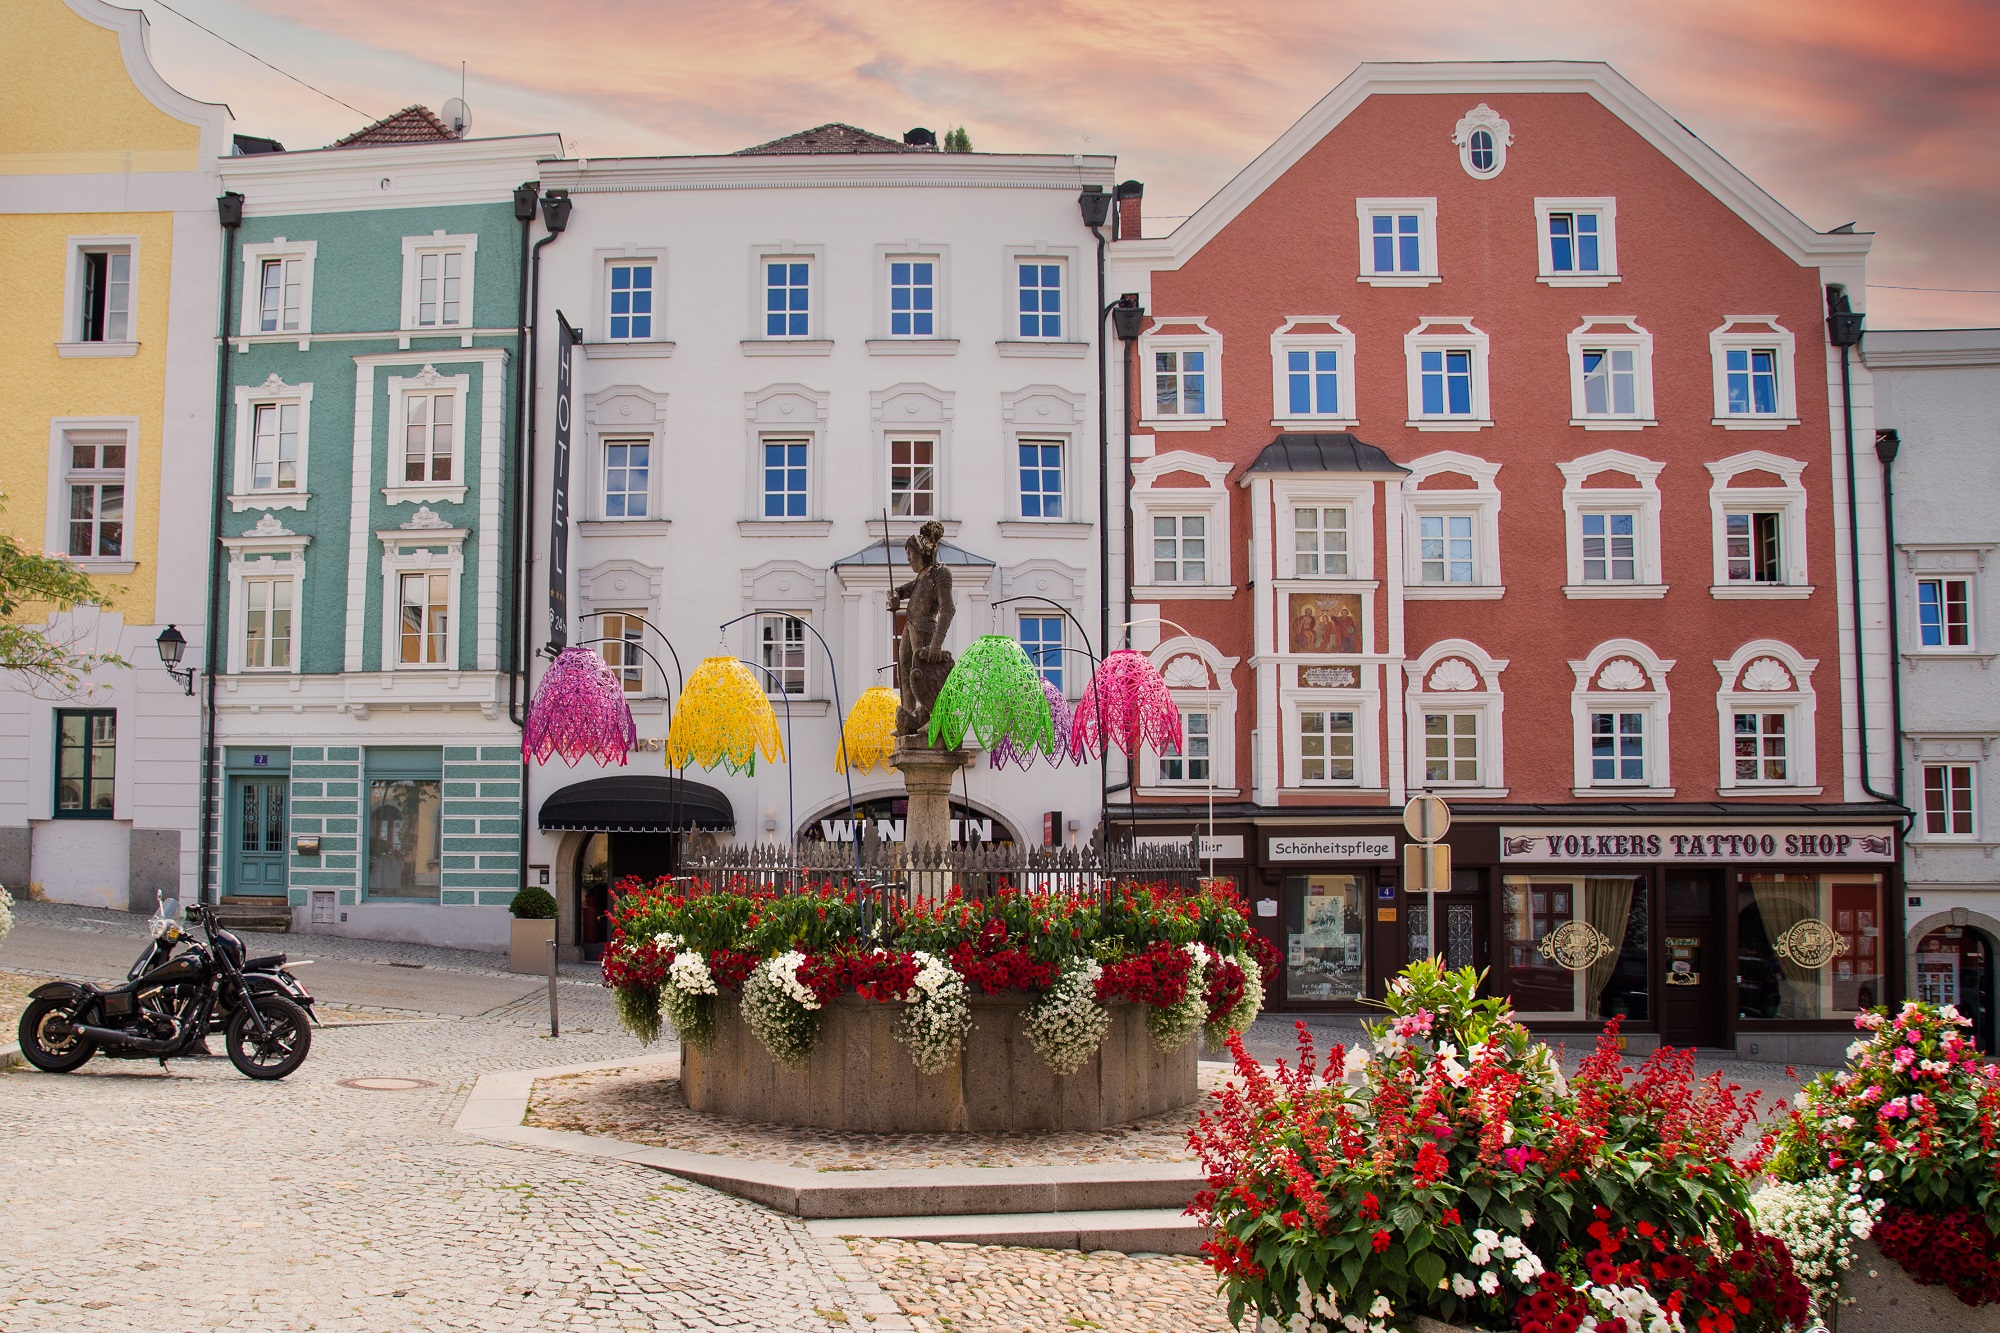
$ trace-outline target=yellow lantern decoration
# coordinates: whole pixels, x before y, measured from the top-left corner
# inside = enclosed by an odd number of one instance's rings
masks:
[[[746,664],[732,656],[708,656],[689,677],[676,704],[668,737],[666,765],[677,768],[692,764],[707,770],[722,766],[732,773],[753,772],[758,752],[772,763],[786,757],[777,721],[769,699]]]
[[[871,686],[858,698],[845,720],[841,744],[836,754],[836,772],[846,772],[850,764],[861,771],[871,771],[879,765],[885,767],[896,746],[896,717],[900,702],[899,691],[889,687]]]

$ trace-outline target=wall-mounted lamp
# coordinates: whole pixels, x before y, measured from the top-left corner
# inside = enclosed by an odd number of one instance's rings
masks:
[[[171,624],[156,638],[156,645],[163,665],[170,675],[183,684],[186,695],[192,696],[196,668],[190,667],[184,669],[179,667],[188,642],[175,625]]]
[[[1114,326],[1117,337],[1123,341],[1133,341],[1139,336],[1146,317],[1146,312],[1137,293],[1126,293],[1121,295],[1112,310]]]
[[[1109,219],[1113,197],[1096,184],[1084,187],[1078,198],[1083,224],[1090,229],[1104,226]]]

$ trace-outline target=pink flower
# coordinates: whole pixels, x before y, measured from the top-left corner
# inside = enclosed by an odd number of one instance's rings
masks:
[[[1888,1101],[1879,1111],[1882,1118],[1905,1118],[1909,1113],[1909,1107],[1907,1099],[1902,1096]]]
[[[1530,1150],[1525,1147],[1516,1146],[1504,1149],[1501,1155],[1507,1166],[1516,1173],[1523,1171],[1530,1160]]]

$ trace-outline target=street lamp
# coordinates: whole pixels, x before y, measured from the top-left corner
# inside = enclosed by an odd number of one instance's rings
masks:
[[[170,675],[183,684],[186,695],[192,696],[194,678],[198,669],[191,667],[183,669],[178,666],[185,652],[187,641],[175,625],[171,624],[156,638],[156,644],[162,664]]]

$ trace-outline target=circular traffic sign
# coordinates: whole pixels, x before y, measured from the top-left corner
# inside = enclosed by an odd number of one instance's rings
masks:
[[[1416,842],[1433,842],[1443,837],[1450,827],[1450,814],[1444,799],[1426,793],[1413,796],[1406,803],[1403,814],[1403,823],[1409,837]]]

